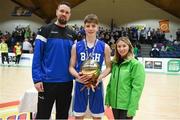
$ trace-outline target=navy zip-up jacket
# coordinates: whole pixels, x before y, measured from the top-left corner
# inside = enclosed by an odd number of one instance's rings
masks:
[[[32,67],[32,75],[33,81],[34,83],[41,82],[66,82],[74,80],[72,76],[69,72],[69,65],[71,54],[71,48],[74,42],[75,36],[75,32],[72,30],[67,26],[64,28],[60,27],[53,23],[51,23],[41,28],[36,38],[35,43],[34,53]]]

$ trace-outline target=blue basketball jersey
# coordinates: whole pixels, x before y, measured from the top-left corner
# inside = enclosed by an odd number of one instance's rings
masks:
[[[96,61],[99,65],[100,66],[100,70],[101,70],[104,59],[104,58],[105,43],[104,42],[97,39],[96,42],[95,46],[91,48],[87,47],[88,53],[92,53],[94,48],[94,54],[92,55],[92,59]],[[84,40],[82,40],[76,43],[76,53],[77,59],[76,68],[77,72],[80,72],[82,63],[86,60],[88,56],[86,52],[86,41]]]

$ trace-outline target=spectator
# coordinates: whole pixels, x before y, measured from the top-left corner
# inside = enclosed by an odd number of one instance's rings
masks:
[[[176,32],[176,37],[177,39],[175,40],[180,41],[180,27]]]
[[[28,38],[25,38],[25,39],[22,46],[23,46],[22,49],[23,53],[32,53],[33,52],[33,48],[31,44],[28,40]]]
[[[19,42],[18,41],[14,47],[14,48],[15,58],[16,56],[15,64],[19,64],[22,52],[22,48]]]
[[[139,50],[135,44],[133,50],[136,60],[137,58],[138,60],[138,56]]]
[[[160,55],[159,49],[158,49],[156,44],[154,44],[154,46],[150,52],[149,54],[151,58],[152,57],[156,58],[157,56],[157,58],[161,56]]]
[[[9,65],[9,61],[8,50],[8,46],[6,42],[5,43],[6,39],[7,38],[3,37],[1,39],[0,48],[1,56],[2,64],[4,64],[5,60],[6,60]]]

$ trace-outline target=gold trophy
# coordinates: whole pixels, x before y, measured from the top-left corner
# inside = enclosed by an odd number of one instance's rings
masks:
[[[90,88],[92,88],[93,92],[94,91],[96,90],[94,89],[98,81],[97,80],[100,74],[100,67],[98,63],[94,60],[90,59],[87,60],[82,63],[81,70],[82,74],[88,75],[92,75],[92,76],[91,80],[90,78],[87,84],[85,84],[85,86],[80,90],[82,91],[85,87]]]

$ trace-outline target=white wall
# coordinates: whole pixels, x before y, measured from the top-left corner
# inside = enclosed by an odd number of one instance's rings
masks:
[[[111,19],[113,19],[117,26],[126,26],[144,24],[148,27],[157,28],[159,27],[159,20],[166,19],[170,20],[170,34],[176,35],[175,34],[177,28],[180,28],[180,19],[158,8],[143,0],[87,0],[84,2],[72,9],[72,15],[69,24],[78,24],[83,25],[83,21],[84,17],[88,14],[93,13],[97,14],[99,18],[102,25],[100,26],[106,26],[106,27],[111,24],[110,23]],[[12,31],[12,29],[19,24],[24,25],[30,24],[31,28],[35,31],[39,27],[44,24],[43,20],[33,14],[32,17],[12,17],[10,14],[16,4],[15,4],[9,0],[0,0],[0,6],[1,4],[0,11],[0,28],[1,30],[5,30]]]
[[[137,24],[146,24],[147,27],[158,28],[159,26],[159,21],[163,19],[168,19],[170,22],[170,34],[175,34],[177,28],[180,28],[180,19],[162,10],[143,0],[86,0],[86,1],[76,7],[72,9],[72,18],[70,19],[76,20],[80,19],[83,20],[86,15],[90,13],[94,13],[98,15],[99,18],[101,23],[108,25],[110,25],[111,18],[112,20],[113,18],[117,26],[128,26],[132,24],[134,25]]]
[[[25,27],[29,25],[30,25],[31,30],[35,32],[37,32],[38,28],[43,25],[41,24],[43,23],[37,23],[33,21],[29,20],[25,20],[21,19],[17,20],[19,19],[15,20],[17,19],[13,20],[11,20],[5,21],[1,23],[0,24],[0,31],[1,29],[3,33],[5,30],[6,30],[10,32],[11,32],[16,29],[14,28],[17,26],[21,27]]]
[[[44,24],[45,24],[42,19],[34,15],[27,17],[23,17],[17,16],[19,17],[11,16],[11,13],[16,5],[17,7],[18,5],[14,3],[10,0],[0,0],[0,17],[1,15],[0,20],[0,30],[3,32],[7,30],[7,31],[12,32],[16,26],[25,26],[30,25],[31,30],[35,31],[36,33],[37,31],[37,29]]]

